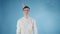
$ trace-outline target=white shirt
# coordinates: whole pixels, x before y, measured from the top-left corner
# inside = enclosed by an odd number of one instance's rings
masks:
[[[37,28],[35,20],[30,17],[29,16],[27,20],[24,16],[23,18],[22,18],[17,21],[17,25],[16,34],[37,34]]]

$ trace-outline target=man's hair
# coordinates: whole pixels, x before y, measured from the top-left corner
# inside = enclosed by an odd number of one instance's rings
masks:
[[[31,9],[27,6],[26,6],[22,9],[24,10],[26,8]]]

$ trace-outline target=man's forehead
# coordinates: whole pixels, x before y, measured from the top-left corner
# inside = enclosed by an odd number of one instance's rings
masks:
[[[23,9],[26,10],[30,10],[27,8]]]

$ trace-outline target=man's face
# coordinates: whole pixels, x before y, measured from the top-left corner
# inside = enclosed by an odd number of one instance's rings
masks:
[[[28,15],[29,11],[29,8],[25,8],[24,10],[24,14],[27,15]]]

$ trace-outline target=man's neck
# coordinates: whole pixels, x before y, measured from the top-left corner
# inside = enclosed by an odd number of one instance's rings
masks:
[[[29,16],[28,15],[24,15],[24,16],[27,20]]]

